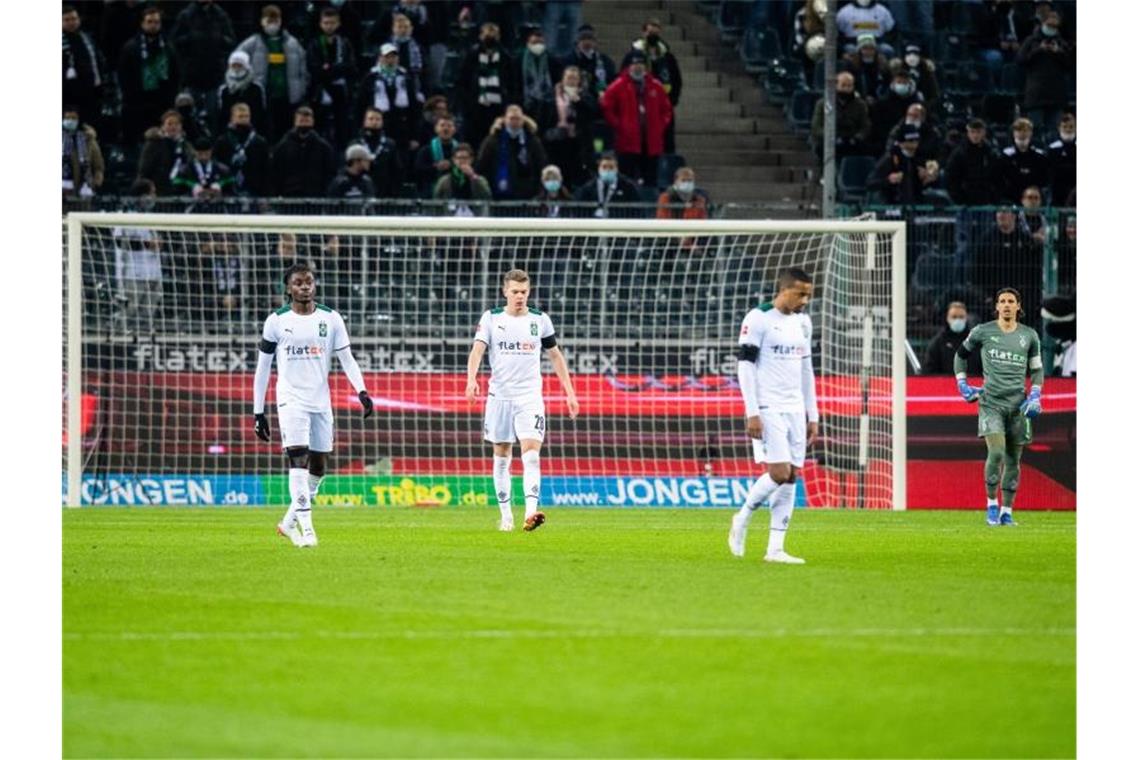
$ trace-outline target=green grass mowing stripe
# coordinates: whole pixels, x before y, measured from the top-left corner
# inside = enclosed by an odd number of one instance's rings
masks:
[[[1075,753],[1074,516],[1029,514],[1017,530],[984,528],[975,513],[798,512],[788,541],[812,563],[800,568],[766,566],[756,555],[733,559],[724,544],[728,511],[556,510],[549,525],[534,534],[498,535],[489,511],[329,510],[316,518],[323,545],[300,552],[271,534],[277,510],[80,510],[65,513],[65,750],[68,755],[440,755],[1065,757]],[[759,515],[750,540],[762,548],[766,530]],[[1002,704],[1012,712],[1008,723],[991,719]]]

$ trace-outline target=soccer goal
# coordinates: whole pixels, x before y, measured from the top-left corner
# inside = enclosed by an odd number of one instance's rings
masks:
[[[797,265],[813,275],[814,359],[821,413],[821,436],[808,455],[798,501],[809,506],[904,509],[906,488],[905,343],[905,226],[900,221],[687,221],[490,218],[78,214],[64,220],[64,291],[66,367],[63,504],[283,504],[289,499],[270,387],[269,410],[275,443],[259,442],[251,427],[252,379],[261,324],[284,301],[281,274],[293,262],[309,261],[317,273],[317,300],[341,312],[378,413],[363,421],[352,389],[334,361],[331,382],[337,448],[316,505],[403,506],[494,505],[489,446],[482,441],[481,409],[464,399],[465,364],[477,320],[485,309],[501,305],[501,275],[516,266],[531,274],[531,305],[550,314],[576,384],[582,415],[570,421],[557,379],[548,371],[545,387],[549,431],[543,452],[543,506],[736,506],[760,470],[752,457],[736,375],[737,336],[746,311],[772,296],[779,270]]]

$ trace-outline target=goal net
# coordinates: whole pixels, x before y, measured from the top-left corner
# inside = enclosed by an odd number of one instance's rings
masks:
[[[807,310],[814,323],[813,355],[821,413],[820,437],[808,454],[797,503],[814,507],[905,508],[904,247],[902,222],[801,222],[398,218],[132,214],[71,214],[64,224],[66,388],[63,496],[64,504],[286,504],[288,492],[270,383],[268,410],[275,442],[264,444],[252,434],[252,380],[261,328],[267,314],[283,305],[282,272],[296,261],[310,262],[317,274],[317,300],[342,313],[377,413],[363,421],[355,394],[334,360],[330,380],[336,432],[335,451],[316,505],[404,506],[495,505],[488,445],[482,439],[482,408],[464,400],[466,360],[480,313],[502,304],[502,275],[518,267],[531,275],[531,305],[550,314],[580,398],[581,415],[571,421],[560,384],[545,361],[544,388],[549,430],[543,454],[541,503],[545,506],[735,506],[762,468],[753,461],[736,374],[737,336],[746,311],[773,296],[776,277],[787,266],[803,267],[814,277],[815,295]],[[516,504],[521,505],[521,462],[515,461]]]

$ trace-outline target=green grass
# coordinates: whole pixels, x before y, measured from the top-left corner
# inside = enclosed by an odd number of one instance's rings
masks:
[[[757,515],[745,559],[732,558],[725,543],[730,512],[719,510],[557,510],[537,533],[498,534],[496,510],[326,510],[315,515],[321,546],[300,551],[272,533],[279,509],[129,509],[64,511],[64,751],[67,756],[488,756],[1075,757],[1075,514],[1021,513],[1019,528],[986,528],[981,513],[797,512],[788,540],[788,550],[809,559],[805,567],[762,563],[768,516]]]

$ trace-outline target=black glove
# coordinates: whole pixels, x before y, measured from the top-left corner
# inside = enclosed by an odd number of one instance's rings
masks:
[[[258,438],[266,442],[271,442],[270,431],[268,420],[264,413],[254,414],[255,421],[254,432]]]
[[[358,395],[363,408],[363,418],[367,418],[372,414],[373,408],[373,403],[366,390],[361,390]]]

